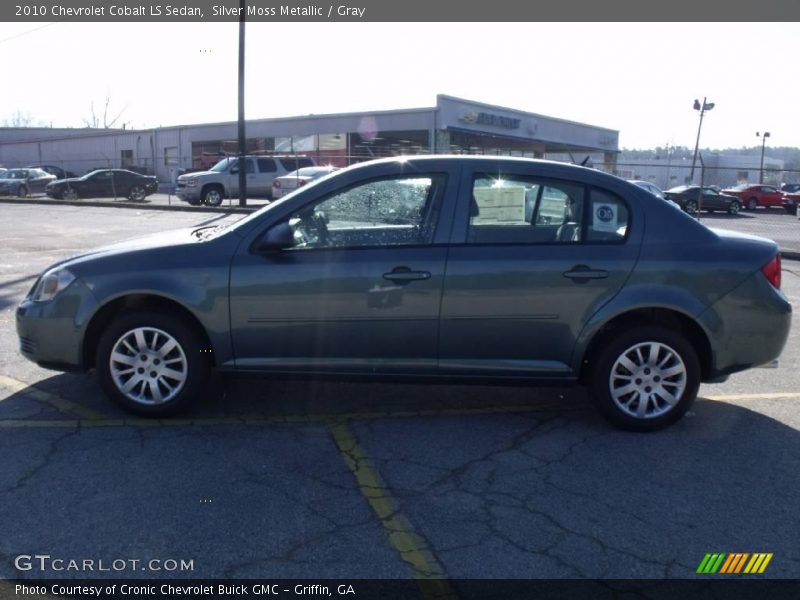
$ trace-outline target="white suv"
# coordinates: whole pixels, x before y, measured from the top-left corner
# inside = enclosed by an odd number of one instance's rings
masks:
[[[219,206],[224,198],[239,197],[239,157],[227,157],[221,160],[208,171],[190,173],[179,176],[177,180],[176,194],[180,199],[193,205],[204,203],[213,206]],[[246,188],[248,196],[272,198],[272,183],[274,179],[299,168],[316,165],[312,158],[304,156],[244,156],[247,181]]]

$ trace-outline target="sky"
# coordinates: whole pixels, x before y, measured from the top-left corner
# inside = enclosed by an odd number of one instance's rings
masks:
[[[704,117],[701,142],[703,149],[761,145],[756,132],[770,131],[769,146],[800,146],[799,85],[795,72],[800,23],[270,23],[247,23],[246,38],[246,113],[247,119],[434,106],[439,93],[619,130],[621,148],[651,148],[668,145],[694,147],[699,113],[691,108],[695,98],[716,104]],[[122,113],[120,120],[135,128],[237,120],[238,23],[59,23],[0,23],[0,58],[6,69],[4,90],[0,95],[0,124],[18,111],[32,117],[35,124],[79,127],[110,98],[110,114]]]

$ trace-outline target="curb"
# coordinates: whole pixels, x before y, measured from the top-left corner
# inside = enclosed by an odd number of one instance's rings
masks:
[[[64,200],[37,198],[7,198],[0,198],[0,203],[11,204],[44,205],[51,206],[55,205],[72,206],[106,207],[117,208],[130,208],[142,210],[181,211],[234,214],[248,214],[263,207],[262,206],[244,207],[224,207],[194,206],[183,203],[172,205],[165,205],[141,203],[124,200],[120,201]]]

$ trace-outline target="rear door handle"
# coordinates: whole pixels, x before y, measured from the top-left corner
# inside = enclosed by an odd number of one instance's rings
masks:
[[[574,280],[583,281],[593,279],[601,279],[609,277],[609,272],[605,270],[592,269],[585,265],[577,265],[568,271],[564,272],[563,276]]]
[[[431,273],[426,271],[414,271],[406,267],[396,267],[393,271],[383,274],[383,278],[387,280],[401,283],[413,281],[426,280],[431,277]]]

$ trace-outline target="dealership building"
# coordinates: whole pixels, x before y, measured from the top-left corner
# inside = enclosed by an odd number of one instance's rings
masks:
[[[321,163],[343,166],[372,158],[395,155],[440,153],[526,156],[584,163],[613,172],[618,152],[619,131],[438,94],[435,107],[248,120],[246,126],[246,152],[253,154],[299,154],[311,156]],[[113,129],[0,128],[0,166],[56,165],[80,175],[97,168],[127,168],[156,175],[160,181],[171,181],[184,170],[208,168],[224,156],[238,153],[237,122],[186,125],[137,130]]]

